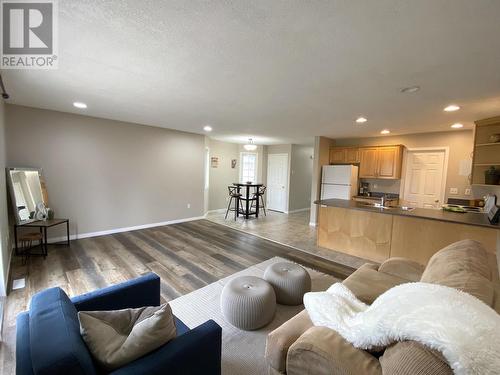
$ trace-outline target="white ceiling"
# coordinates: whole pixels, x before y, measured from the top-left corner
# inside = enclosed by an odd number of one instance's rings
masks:
[[[3,71],[4,79],[13,103],[170,128],[203,134],[202,126],[209,123],[214,129],[212,135],[217,139],[242,142],[251,135],[259,143],[309,143],[314,135],[337,137],[374,136],[387,127],[395,134],[448,130],[451,124],[458,121],[470,127],[474,120],[500,114],[500,0],[376,0],[287,1],[269,0],[209,1],[59,0],[59,69],[52,71]],[[458,103],[463,109],[455,113],[444,113],[441,108],[450,103]],[[401,87],[421,85],[421,91],[411,94],[400,94]],[[73,109],[71,102],[79,100],[88,104],[88,110]],[[355,125],[354,120],[360,114],[370,120],[364,125]]]

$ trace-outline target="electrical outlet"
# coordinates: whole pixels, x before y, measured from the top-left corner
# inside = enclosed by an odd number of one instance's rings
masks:
[[[188,210],[189,209],[191,208],[191,204],[189,202],[187,205]]]
[[[458,188],[456,188],[452,187],[451,189],[450,187],[450,194],[453,194],[457,195],[458,193]]]
[[[465,195],[471,195],[471,189],[470,188],[466,188],[464,192]]]

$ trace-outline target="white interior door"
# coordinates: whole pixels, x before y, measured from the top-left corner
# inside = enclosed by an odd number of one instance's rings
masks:
[[[425,208],[438,208],[443,204],[444,194],[444,176],[445,168],[444,164],[445,160],[445,151],[413,151],[409,150],[407,154],[404,194],[403,198],[406,203],[411,206]]]
[[[286,212],[288,208],[288,204],[287,200],[288,194],[288,154],[269,154],[268,157],[267,182],[267,195],[266,202],[267,200],[266,208],[277,211]]]

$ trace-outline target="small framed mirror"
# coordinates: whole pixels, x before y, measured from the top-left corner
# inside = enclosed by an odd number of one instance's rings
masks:
[[[33,168],[7,168],[7,178],[9,187],[11,202],[12,202],[14,215],[18,224],[22,224],[38,220],[35,216],[38,207],[42,204],[46,207],[48,206],[48,199],[47,192],[43,178],[41,169]]]

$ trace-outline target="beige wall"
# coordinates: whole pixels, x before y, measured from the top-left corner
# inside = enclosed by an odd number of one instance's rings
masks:
[[[312,174],[313,164],[312,156],[314,151],[313,147],[300,145],[292,145],[291,149],[290,180],[289,207],[289,211],[301,210],[305,208],[309,209],[310,207]]]
[[[218,157],[219,161],[219,164],[217,168],[212,168],[210,165],[209,192],[209,210],[216,210],[226,208],[228,203],[227,199],[228,195],[228,186],[235,182],[237,182],[239,177],[239,144],[217,141],[210,138],[209,143],[210,157]],[[237,162],[236,168],[231,168],[231,160],[236,158]]]
[[[9,228],[8,219],[6,179],[5,178],[6,157],[5,136],[5,106],[3,100],[0,100],[0,295],[6,295],[6,287],[8,280],[8,272],[10,264],[11,248],[9,241]]]
[[[417,134],[396,136],[365,138],[345,139],[340,139],[336,140],[336,146],[366,146],[379,145],[402,144],[409,148],[446,146],[449,147],[449,157],[446,187],[446,200],[448,197],[461,198],[470,198],[471,196],[464,196],[465,189],[471,187],[467,176],[460,176],[459,171],[460,161],[465,160],[470,160],[473,147],[473,130],[465,130],[463,131],[455,131]],[[399,181],[394,181],[395,186],[387,187],[393,191],[399,191]],[[448,192],[452,186],[458,188],[458,195],[452,195]]]
[[[203,136],[165,129],[53,111],[12,105],[7,105],[6,113],[7,162],[9,166],[22,166],[41,167],[48,187],[49,203],[58,217],[70,218],[72,234],[81,234],[150,224],[202,216],[204,212],[204,157],[205,145]]]

